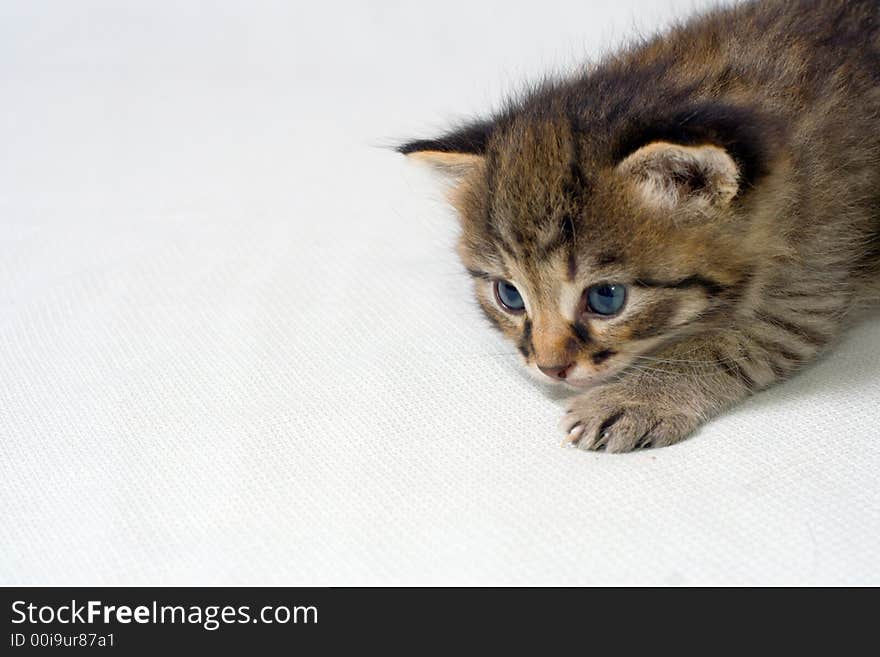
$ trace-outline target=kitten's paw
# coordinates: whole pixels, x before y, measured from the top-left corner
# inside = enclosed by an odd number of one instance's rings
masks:
[[[638,395],[625,386],[612,384],[596,388],[574,399],[560,425],[567,434],[565,443],[587,450],[604,450],[609,452],[620,453],[642,448],[667,446],[679,442],[693,432],[700,423],[696,418],[681,413],[657,400],[638,400]]]

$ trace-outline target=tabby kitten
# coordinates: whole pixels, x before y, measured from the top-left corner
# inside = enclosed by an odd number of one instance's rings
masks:
[[[880,287],[880,3],[876,0],[768,0],[719,9],[599,63],[573,79],[546,82],[489,119],[465,125],[438,138],[408,142],[398,151],[435,166],[453,181],[449,196],[461,219],[459,254],[474,280],[477,298],[488,319],[516,345],[529,368],[547,379],[579,388],[562,423],[570,444],[616,452],[677,443],[718,412],[794,373],[830,344],[857,307],[877,298]]]

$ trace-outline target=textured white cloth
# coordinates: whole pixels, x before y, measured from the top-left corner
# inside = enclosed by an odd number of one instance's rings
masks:
[[[480,318],[452,249],[456,225],[433,179],[383,147],[399,137],[428,136],[450,119],[489,108],[521,82],[599,52],[639,26],[682,15],[693,2],[535,3],[333,4],[42,2],[23,0],[0,4],[0,584],[700,584],[791,583],[880,584],[880,454],[878,420],[880,320],[863,323],[816,367],[706,426],[697,437],[673,448],[621,456],[564,451],[556,425],[564,405],[523,375],[512,350]]]

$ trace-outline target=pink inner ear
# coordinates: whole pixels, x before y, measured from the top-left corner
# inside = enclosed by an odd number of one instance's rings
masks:
[[[408,159],[426,164],[443,174],[457,179],[467,175],[482,165],[485,159],[482,155],[467,153],[436,151],[415,151],[406,155]]]
[[[655,142],[639,149],[627,157],[618,165],[617,170],[635,181],[644,197],[649,203],[663,207],[672,207],[690,199],[698,199],[715,204],[727,205],[738,191],[738,169],[734,161],[725,150],[714,145],[686,146],[664,142]]]

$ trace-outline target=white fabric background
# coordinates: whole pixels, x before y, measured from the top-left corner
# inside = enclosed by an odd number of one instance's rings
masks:
[[[351,3],[20,2],[0,6],[0,584],[77,584],[880,584],[879,320],[862,323],[817,367],[706,426],[696,438],[674,448],[620,456],[564,451],[556,425],[563,405],[521,373],[514,352],[481,320],[452,249],[456,224],[432,178],[382,147],[404,136],[429,136],[452,119],[487,109],[520,83],[597,53],[626,35],[685,14],[693,2],[511,2]]]

